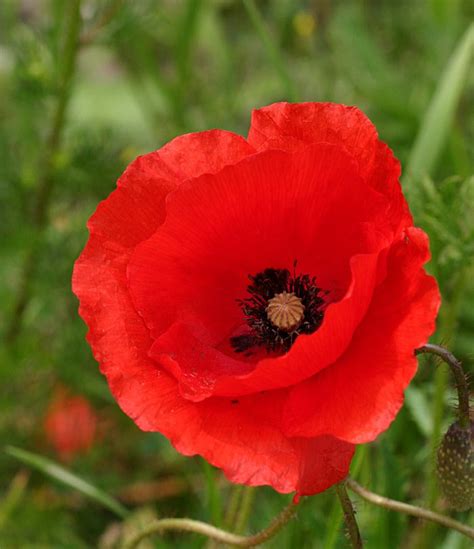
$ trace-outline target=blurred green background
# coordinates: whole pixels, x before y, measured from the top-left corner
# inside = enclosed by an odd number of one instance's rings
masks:
[[[98,202],[109,194],[126,165],[139,154],[156,149],[178,134],[216,127],[247,134],[251,109],[281,100],[332,101],[356,105],[367,113],[404,165],[403,184],[416,220],[431,236],[433,256],[430,269],[438,277],[444,300],[434,342],[447,344],[472,372],[474,324],[474,136],[473,3],[469,0],[267,0],[139,0],[1,0],[0,9],[0,318],[3,341],[0,356],[0,547],[112,547],[121,534],[120,515],[42,472],[43,465],[28,467],[3,447],[10,444],[55,460],[59,459],[45,435],[43,418],[59,385],[87,398],[98,417],[97,435],[90,451],[68,463],[67,468],[120,501],[129,511],[126,528],[133,529],[153,516],[187,516],[219,524],[244,533],[262,529],[290,498],[268,488],[237,490],[199,458],[182,458],[159,434],[143,434],[116,406],[85,342],[85,327],[77,315],[77,302],[70,289],[71,268],[87,238],[85,224]],[[387,496],[449,512],[438,492],[432,464],[441,433],[453,419],[454,394],[447,369],[423,357],[416,379],[407,392],[406,404],[389,431],[358,452],[351,473],[366,486]],[[357,500],[358,520],[368,548],[469,548],[469,542],[456,533],[376,508]],[[269,543],[269,547],[326,548],[347,547],[339,507],[333,490],[304,501],[297,519]],[[142,547],[208,547],[206,540],[190,534],[171,534]],[[469,513],[453,513],[460,521],[473,522]]]

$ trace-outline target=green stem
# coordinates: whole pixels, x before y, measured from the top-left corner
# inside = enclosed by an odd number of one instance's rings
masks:
[[[459,425],[463,428],[468,428],[470,424],[469,391],[468,382],[461,363],[450,351],[440,346],[432,344],[427,344],[414,352],[417,354],[430,353],[440,357],[449,365],[455,378],[458,394],[458,403]]]
[[[189,83],[192,65],[191,60],[195,36],[198,30],[198,26],[199,18],[204,6],[203,0],[187,0],[184,7],[182,19],[178,22],[177,26],[175,50],[175,58],[179,76],[178,81],[178,90],[182,90],[189,87]]]
[[[344,517],[338,500],[335,498],[327,524],[326,535],[323,545],[323,549],[332,549],[336,546],[339,534]],[[351,465],[351,475],[357,478],[359,474],[367,454],[367,445],[361,445],[357,447],[355,455]]]
[[[235,529],[236,532],[239,533],[243,532],[246,528],[251,511],[253,502],[255,497],[256,491],[254,487],[246,486],[242,497],[241,504],[238,514],[236,518]]]
[[[221,526],[222,522],[222,514],[221,509],[222,509],[220,493],[215,473],[215,469],[206,461],[202,460],[204,472],[206,480],[208,499],[209,509],[212,522],[217,526]]]
[[[231,528],[235,522],[240,503],[243,490],[243,485],[233,485],[229,503],[226,512],[224,523],[226,527]]]
[[[293,81],[287,71],[286,66],[278,47],[266,27],[265,22],[256,5],[254,0],[243,0],[244,6],[253,25],[263,44],[268,56],[279,76],[286,93],[288,100],[292,101],[296,101],[298,95],[295,87]]]
[[[291,502],[272,522],[267,528],[252,536],[241,536],[215,527],[206,523],[184,518],[167,518],[154,521],[143,530],[124,543],[122,549],[133,549],[144,539],[152,535],[162,533],[168,530],[186,531],[200,534],[217,541],[231,545],[242,547],[252,547],[265,542],[274,537],[291,519],[295,514],[297,510],[297,505]]]
[[[445,394],[447,389],[448,379],[448,371],[444,368],[438,368],[435,373],[435,389],[432,412],[433,420],[433,430],[431,435],[430,446],[431,466],[428,480],[427,495],[427,504],[429,508],[435,508],[438,497],[438,488],[436,470],[437,451],[442,433],[442,422],[445,410]],[[468,270],[464,268],[459,274],[453,289],[449,304],[445,306],[444,313],[441,317],[440,322],[441,326],[439,331],[441,341],[447,341],[452,343],[455,333],[458,315],[467,278]]]
[[[110,23],[120,10],[125,0],[113,0],[109,5],[104,8],[104,10],[94,25],[94,26],[87,30],[80,38],[80,44],[82,47],[87,46],[93,43],[104,28]]]
[[[326,534],[323,546],[322,545],[323,549],[332,549],[337,545],[340,530],[343,520],[343,513],[339,501],[335,499],[330,512],[326,530]]]
[[[352,503],[347,493],[344,481],[334,486],[339,499],[343,512],[346,525],[351,543],[353,549],[362,549],[363,545],[354,510]]]
[[[54,162],[61,144],[66,114],[76,62],[81,22],[80,11],[81,0],[71,0],[68,7],[69,11],[65,31],[64,56],[60,69],[58,81],[58,97],[50,129],[38,170],[37,192],[32,217],[32,223],[35,234],[32,244],[25,258],[12,314],[6,333],[6,342],[13,343],[19,335],[25,310],[30,298],[32,280],[35,273],[39,250],[47,223],[48,212],[53,186]]]
[[[412,516],[433,522],[457,531],[473,540],[474,538],[474,529],[447,516],[417,506],[411,505],[384,497],[372,492],[361,486],[352,479],[347,479],[346,483],[350,490],[351,490],[367,501],[383,508]],[[417,545],[420,547],[428,547],[425,545]]]

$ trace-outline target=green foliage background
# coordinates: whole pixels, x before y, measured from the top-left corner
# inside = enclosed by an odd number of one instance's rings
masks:
[[[473,100],[474,4],[468,0],[311,0],[142,0],[138,1],[82,0],[80,8],[79,49],[74,49],[74,10],[79,0],[1,0],[0,11],[0,320],[6,340],[0,351],[0,442],[55,458],[44,437],[42,418],[55,387],[60,383],[89,399],[99,414],[101,436],[90,453],[73,461],[71,470],[117,498],[131,511],[129,529],[153,516],[186,516],[225,525],[226,508],[242,494],[199,458],[182,458],[159,434],[143,434],[116,406],[85,342],[85,333],[70,286],[71,268],[88,236],[84,225],[98,203],[113,190],[117,177],[135,156],[158,148],[179,133],[220,127],[246,135],[251,109],[280,100],[332,101],[357,105],[367,113],[404,165],[404,187],[417,222],[431,235],[433,258],[430,267],[439,280],[444,300],[434,341],[449,346],[472,372],[474,321],[474,117]],[[352,474],[369,488],[396,499],[432,506],[449,513],[438,494],[431,461],[442,431],[453,419],[453,395],[447,370],[425,359],[407,395],[406,404],[389,431],[372,444],[359,449]],[[110,509],[24,465],[0,447],[0,547],[109,547],[119,533],[118,516]],[[358,502],[358,519],[368,548],[417,547],[459,549],[470,547],[460,535]],[[335,494],[331,491],[304,501],[298,516],[269,546],[328,549],[347,546]],[[250,512],[237,519],[242,532],[253,532],[265,526],[289,499],[266,488],[243,491]],[[202,547],[206,541],[190,534],[172,534],[156,542],[156,547]],[[464,512],[456,517],[468,523],[473,517]]]

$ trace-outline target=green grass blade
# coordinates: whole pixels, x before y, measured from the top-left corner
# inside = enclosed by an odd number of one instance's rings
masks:
[[[470,67],[474,48],[474,22],[468,28],[451,57],[442,76],[422,122],[408,161],[407,174],[416,177],[430,173],[434,167],[449,133],[457,106],[459,102]]]
[[[433,430],[433,419],[431,413],[430,404],[425,393],[419,388],[412,384],[405,390],[405,404],[412,418],[417,425],[420,431],[426,438],[430,437]]]
[[[48,476],[78,491],[99,503],[113,512],[122,519],[128,515],[128,510],[109,495],[100,489],[72,473],[63,467],[45,457],[11,446],[7,446],[5,452],[9,455],[17,459],[23,463],[38,470]]]
[[[203,6],[202,0],[188,0],[184,8],[182,19],[177,26],[176,41],[176,62],[180,78],[180,84],[185,87],[191,70],[191,55],[198,27],[199,16]]]
[[[205,475],[207,492],[209,509],[209,513],[212,524],[220,528],[222,524],[222,504],[221,497],[215,470],[210,464],[203,459],[202,462],[204,474]]]
[[[27,485],[29,478],[29,474],[23,470],[17,473],[13,478],[4,497],[0,501],[0,532],[3,526],[14,513],[15,509],[20,505],[25,495]]]
[[[244,6],[254,27],[262,42],[269,58],[280,78],[288,100],[293,101],[297,101],[297,93],[293,81],[287,71],[285,63],[278,46],[271,36],[266,26],[265,22],[254,1],[255,0],[243,0]]]

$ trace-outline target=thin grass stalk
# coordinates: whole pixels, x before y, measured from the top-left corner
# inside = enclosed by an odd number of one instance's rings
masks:
[[[212,523],[219,527],[222,525],[222,504],[220,492],[217,482],[215,471],[211,465],[204,460],[202,460],[206,483],[208,499],[209,512]]]
[[[236,533],[240,533],[244,532],[247,526],[256,492],[255,488],[250,486],[246,486],[243,493],[242,497],[239,511],[237,515],[234,528]]]
[[[26,255],[22,269],[16,297],[14,301],[13,311],[5,335],[6,341],[11,344],[15,342],[21,330],[24,314],[30,298],[32,282],[34,277],[45,230],[48,222],[48,213],[54,182],[55,159],[61,146],[67,111],[76,64],[81,24],[81,18],[80,14],[81,0],[71,0],[68,6],[68,11],[64,37],[64,55],[58,79],[58,95],[49,133],[45,145],[38,170],[37,190],[32,218],[32,226],[34,230],[34,236],[31,246]]]
[[[281,83],[284,88],[288,101],[297,101],[298,96],[297,91],[292,79],[287,70],[286,65],[281,52],[277,44],[271,35],[267,28],[264,20],[256,5],[255,0],[243,0],[244,6],[248,14],[250,20],[261,40],[268,56],[276,71],[280,78]]]

